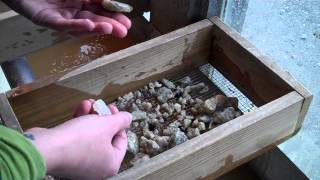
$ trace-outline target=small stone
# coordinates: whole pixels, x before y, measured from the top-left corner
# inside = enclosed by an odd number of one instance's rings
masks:
[[[182,124],[178,121],[175,121],[171,123],[170,122],[169,127],[180,127],[181,125]]]
[[[160,111],[160,105],[159,104],[155,107],[155,111]]]
[[[131,108],[131,112],[136,111],[140,111],[139,107],[136,105],[138,104],[132,103]]]
[[[206,127],[204,122],[200,122],[198,125],[198,128],[200,132],[202,132],[206,130]]]
[[[185,104],[183,105],[187,104],[187,100],[182,97],[179,97],[178,102],[181,104]]]
[[[199,126],[199,122],[198,119],[194,120],[192,123],[192,127],[195,128]]]
[[[134,94],[136,98],[140,98],[142,95],[142,93],[138,90],[134,92]]]
[[[178,96],[182,96],[184,91],[184,88],[183,88],[179,86],[177,86],[175,91],[175,95]]]
[[[195,102],[195,100],[191,98],[187,100],[187,103],[191,104],[192,106]]]
[[[150,155],[154,155],[158,154],[159,150],[160,150],[160,146],[153,140],[148,139],[143,136],[141,136],[140,145],[141,148],[144,153],[145,151],[145,153]]]
[[[123,98],[127,101],[129,101],[134,98],[134,94],[131,92],[129,92],[129,93],[123,96]]]
[[[237,109],[238,107],[238,99],[235,97],[227,97],[223,95],[217,95],[214,97],[216,100],[217,106],[216,110],[219,110],[220,111],[224,109],[225,108],[230,107],[234,107],[232,108]]]
[[[133,9],[133,7],[128,4],[123,3],[112,0],[105,0],[101,1],[101,4],[103,8],[109,11],[116,12],[123,12],[128,13],[132,11]]]
[[[135,103],[138,105],[140,105],[142,103],[140,99],[136,99]]]
[[[191,84],[192,82],[191,78],[188,76],[187,76],[183,78],[178,81],[179,84],[183,87],[185,87]]]
[[[162,87],[162,84],[157,81],[155,81],[154,84],[156,88],[158,88]]]
[[[132,125],[133,128],[137,128],[139,125],[139,123],[137,122],[133,122]]]
[[[149,129],[149,125],[148,125],[147,121],[144,121],[140,122],[140,127],[143,129]]]
[[[198,93],[202,94],[208,91],[210,89],[203,83],[198,83],[198,84],[190,86],[185,87],[183,97],[186,97],[190,96],[191,93],[200,94]]]
[[[131,165],[135,166],[135,165],[143,163],[149,160],[150,158],[150,156],[146,154],[142,153],[139,153],[135,155],[135,156],[130,162]]]
[[[182,110],[180,113],[181,116],[185,117],[186,115],[186,110]]]
[[[243,114],[241,112],[237,111],[235,113],[235,117],[239,117]]]
[[[167,88],[171,89],[175,89],[176,88],[175,84],[171,82],[171,81],[166,79],[162,79],[161,81]]]
[[[177,118],[178,121],[183,121],[184,120],[184,116],[180,115],[178,115]]]
[[[177,103],[174,104],[174,110],[175,108],[176,112],[180,113],[182,109],[181,105]]]
[[[159,131],[156,127],[153,131],[153,133],[156,137],[159,136]]]
[[[128,144],[127,147],[127,152],[132,154],[134,155],[138,153],[139,149],[139,143],[138,138],[136,134],[129,130],[127,133]]]
[[[148,130],[145,129],[143,132],[143,136],[149,139],[154,139],[155,137],[155,136],[152,131]]]
[[[145,111],[151,111],[152,109],[152,104],[149,102],[144,102],[142,103],[142,107],[143,107]]]
[[[184,119],[183,121],[183,125],[182,125],[184,129],[186,129],[191,125],[192,121],[193,120],[188,119]]]
[[[159,120],[157,119],[150,119],[148,122],[149,124],[155,126],[159,126]]]
[[[168,136],[158,136],[154,138],[156,139],[155,140],[160,147],[160,150],[161,152],[167,149],[170,142],[170,139],[172,139]]]
[[[196,98],[195,101],[196,104],[203,104],[203,100],[202,100],[198,98]]]
[[[141,120],[149,119],[148,118],[146,112],[140,111],[134,111],[130,114],[132,114],[132,121]]]
[[[187,133],[188,138],[191,139],[195,137],[200,135],[200,132],[198,128],[188,128]]]
[[[156,112],[157,118],[162,118],[162,113],[159,111]]]
[[[211,98],[210,98],[206,100],[205,101],[203,105],[204,110],[208,113],[212,113],[216,110],[217,104],[217,100],[213,97]]]
[[[171,143],[170,141],[171,146],[175,146],[181,144],[186,141],[188,140],[188,139],[184,132],[183,132],[179,130],[175,132],[171,135]]]
[[[163,135],[168,136],[170,136],[172,133],[171,129],[168,128],[163,130]]]
[[[163,103],[161,106],[162,109],[167,110],[169,108],[169,104],[167,103]]]
[[[159,118],[159,123],[164,123],[165,122],[163,118]]]
[[[149,119],[156,119],[157,117],[158,116],[154,113],[148,113],[147,115]]]
[[[185,116],[185,118],[192,120],[194,119],[194,116],[190,115],[186,115],[188,116]]]
[[[169,116],[169,113],[165,112],[162,114],[163,119],[164,117],[166,120]]]
[[[191,113],[196,114],[198,114],[198,112],[197,108],[193,107],[191,108],[190,109]]]
[[[225,109],[221,112],[219,112],[215,113],[214,120],[213,118],[214,123],[221,124],[229,121],[235,118],[236,117],[236,113],[233,107],[229,107]]]
[[[210,122],[212,118],[210,116],[206,115],[202,115],[198,117],[199,121],[206,123],[209,123]]]
[[[156,96],[157,94],[156,90],[152,88],[150,89],[149,90],[150,94]]]
[[[149,86],[150,89],[154,89],[155,87],[154,83],[150,82],[148,86]]]
[[[170,99],[174,97],[174,96],[173,92],[169,89],[165,87],[161,87],[158,91],[157,94],[158,94],[157,98],[159,102],[164,103],[165,103]]]

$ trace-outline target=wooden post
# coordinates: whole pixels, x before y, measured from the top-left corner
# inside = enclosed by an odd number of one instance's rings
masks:
[[[151,16],[151,22],[162,34],[167,33],[195,22],[206,18],[208,9],[209,0],[173,0],[175,1],[169,0],[151,0],[150,4]]]
[[[18,131],[19,132],[23,132],[17,119],[13,111],[7,98],[6,94],[2,93],[0,95],[0,116],[2,121],[4,122],[5,126],[13,129]]]

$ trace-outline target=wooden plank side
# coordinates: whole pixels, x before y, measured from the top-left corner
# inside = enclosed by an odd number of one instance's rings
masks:
[[[216,17],[214,17],[209,19],[214,23],[213,32],[214,35],[212,56],[213,60],[212,63],[230,80],[240,89],[246,94],[254,100],[257,105],[260,105],[270,101],[294,89],[305,98],[299,117],[296,127],[296,130],[299,130],[312,100],[312,94],[306,89],[288,72],[283,70],[272,60],[267,56],[262,53],[253,45],[244,38],[238,33],[230,28],[222,22]]]
[[[213,19],[216,26],[213,27],[213,42],[211,55],[212,59],[211,63],[229,80],[234,84],[257,105],[259,106],[278,98],[292,90],[292,88],[268,67],[260,61],[260,59],[250,52],[250,47],[246,46],[247,41],[243,38],[235,31],[230,28],[217,19]]]
[[[24,55],[42,48],[47,47],[54,44],[65,40],[71,38],[65,34],[59,33],[54,31],[34,24],[30,21],[22,16],[18,15],[13,11],[8,11],[0,14],[0,37],[1,41],[0,46],[0,64],[5,61],[13,59]]]
[[[5,123],[5,126],[13,129],[19,132],[23,132],[17,119],[10,105],[6,95],[3,93],[1,93],[0,96],[0,116],[1,120]]]
[[[206,19],[202,21],[187,27],[151,40],[100,58],[66,74],[58,80],[54,77],[48,78],[52,83],[44,82],[39,83],[37,82],[11,90],[7,94],[10,98],[10,102],[23,128],[28,128],[34,126],[48,127],[64,121],[71,117],[73,111],[76,106],[82,99],[89,98],[109,98],[108,100],[142,86],[152,80],[160,79],[183,69],[197,66],[206,62],[209,55],[210,43],[210,39],[212,23]]]
[[[121,173],[112,179],[195,179],[205,177],[211,173],[211,177],[217,177],[225,172],[226,168],[229,170],[244,163],[249,160],[245,158],[258,152],[271,145],[292,134],[302,105],[303,98],[297,92],[292,92],[284,96],[263,106],[256,110],[239,117],[193,139],[171,149],[153,158],[149,161]]]
[[[173,0],[175,1],[169,0],[150,0],[150,8],[151,14],[150,18],[151,22],[160,32],[164,34],[198,21],[203,19],[207,17],[207,13],[209,4],[209,0]]]

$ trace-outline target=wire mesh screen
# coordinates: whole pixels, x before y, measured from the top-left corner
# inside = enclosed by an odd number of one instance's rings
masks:
[[[202,73],[203,73],[217,86],[226,96],[237,97],[239,101],[239,109],[244,113],[250,112],[251,111],[257,108],[253,103],[252,101],[251,101],[239,90],[228,80],[216,69],[211,65],[209,64],[205,64],[199,68]]]

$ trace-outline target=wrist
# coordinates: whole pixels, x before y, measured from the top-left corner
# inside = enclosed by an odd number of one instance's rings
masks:
[[[62,159],[61,156],[62,152],[61,151],[63,145],[56,140],[56,136],[50,129],[38,128],[36,130],[32,129],[26,132],[25,135],[34,145],[43,158],[45,163],[46,168],[46,172],[50,174],[50,173],[55,171],[61,164]]]

